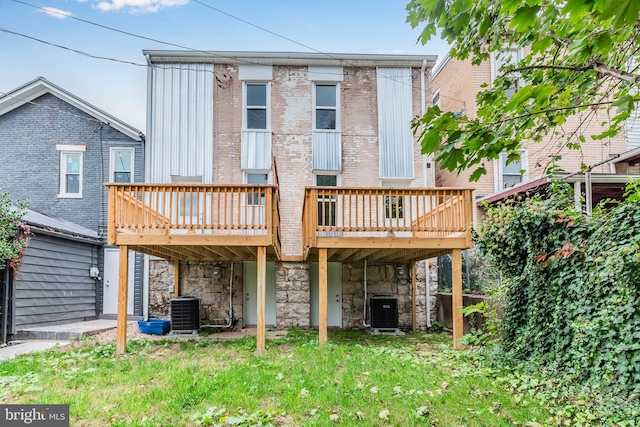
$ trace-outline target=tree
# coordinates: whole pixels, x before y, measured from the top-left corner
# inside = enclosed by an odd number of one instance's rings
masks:
[[[640,76],[638,72],[640,61],[640,0],[411,0],[407,7],[408,21],[414,28],[423,25],[420,41],[424,44],[439,31],[442,38],[453,45],[450,55],[461,60],[471,57],[473,64],[478,64],[505,49],[526,47],[528,52],[519,63],[503,66],[491,88],[486,88],[477,94],[478,113],[475,118],[441,110],[436,106],[429,108],[424,116],[416,119],[412,125],[422,145],[423,154],[432,154],[442,167],[454,171],[475,167],[470,179],[477,180],[487,172],[482,162],[495,159],[504,151],[508,154],[508,162],[519,160],[519,150],[525,141],[540,142],[545,135],[554,132],[568,149],[578,149],[586,140],[581,127],[565,134],[561,128],[569,116],[580,114],[584,123],[594,119],[596,112],[607,113],[601,133],[591,137],[597,140],[617,135],[639,101]],[[507,92],[516,78],[518,82],[518,91],[510,97]]]
[[[29,228],[22,220],[26,206],[24,203],[18,203],[18,208],[13,207],[10,199],[8,193],[0,193],[0,268],[2,268],[8,260],[15,270],[20,263],[24,249],[28,245],[30,233]]]

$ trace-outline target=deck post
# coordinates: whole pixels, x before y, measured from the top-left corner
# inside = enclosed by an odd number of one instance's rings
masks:
[[[462,287],[462,253],[461,249],[454,249],[452,252],[452,304],[453,326],[453,339],[454,349],[462,349],[463,345],[459,341],[463,335],[463,319],[462,308],[463,304]]]
[[[416,262],[412,260],[411,265],[411,280],[412,302],[412,331],[418,331],[417,318],[417,310],[416,308],[417,304],[416,297],[417,299],[416,280]]]
[[[117,326],[116,347],[118,355],[124,355],[126,351],[127,316],[128,314],[128,246],[124,245],[120,246],[119,267],[118,299],[117,322]]]
[[[266,320],[265,318],[266,304],[266,247],[260,246],[257,253],[257,352],[262,353],[265,348]]]
[[[327,248],[320,248],[319,251],[319,344],[324,345],[327,341],[327,331],[328,299],[327,254]]]
[[[173,297],[176,298],[180,297],[179,296],[179,287],[180,261],[175,259],[174,264],[174,293]]]

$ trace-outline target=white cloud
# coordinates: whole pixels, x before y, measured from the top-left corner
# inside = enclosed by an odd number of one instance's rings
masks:
[[[39,9],[40,11],[54,17],[61,19],[63,19],[73,15],[71,12],[65,11],[57,8],[51,7],[43,7]]]
[[[165,7],[182,6],[188,3],[188,0],[101,0],[96,4],[96,8],[102,11],[113,11],[126,10],[135,13],[155,13],[160,9]]]

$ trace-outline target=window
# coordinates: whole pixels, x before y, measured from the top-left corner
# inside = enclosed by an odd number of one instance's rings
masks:
[[[172,183],[177,184],[185,184],[185,190],[180,190],[178,194],[178,216],[184,218],[189,217],[193,218],[199,216],[198,205],[199,194],[197,193],[193,194],[189,186],[202,183],[202,176],[189,176],[171,175]]]
[[[314,130],[334,130],[339,129],[338,116],[338,84],[315,84],[314,103],[315,103],[314,110]]]
[[[60,153],[60,189],[58,197],[65,198],[82,198],[83,170],[83,153],[87,147],[83,145],[71,145],[57,144],[56,148]]]
[[[505,152],[500,154],[500,189],[504,189],[513,187],[518,184],[524,182],[526,170],[526,153],[522,150],[520,160],[514,161],[508,164],[507,163],[508,156]]]
[[[433,93],[432,100],[432,105],[440,107],[440,89],[438,89]]]
[[[121,183],[130,183],[134,181],[133,167],[134,153],[134,149],[120,148],[112,148],[110,155],[111,160],[110,171],[110,182]]]
[[[245,121],[246,129],[264,130],[268,129],[269,116],[268,111],[268,87],[267,83],[245,83],[245,104],[246,108],[245,117]]]
[[[331,195],[323,195],[321,190],[319,190],[320,193],[318,197],[318,226],[336,226],[336,197]],[[338,187],[338,174],[329,175],[315,174],[315,185],[325,187]]]
[[[492,54],[492,82],[499,76],[500,76],[504,73],[500,70],[504,66],[517,64],[523,58],[523,52],[521,48],[514,48],[502,50],[496,54]],[[510,86],[506,91],[507,99],[510,99],[517,90],[520,84],[518,73],[513,73],[508,76],[510,76]]]
[[[265,185],[268,184],[268,173],[246,173],[246,180],[247,184]],[[265,205],[265,193],[263,192],[259,193],[249,193],[247,200],[248,205]]]

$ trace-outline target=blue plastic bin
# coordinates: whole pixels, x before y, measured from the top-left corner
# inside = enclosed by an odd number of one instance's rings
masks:
[[[143,319],[138,320],[139,331],[144,334],[161,335],[167,334],[170,330],[170,320],[156,319],[148,319],[148,322]]]

